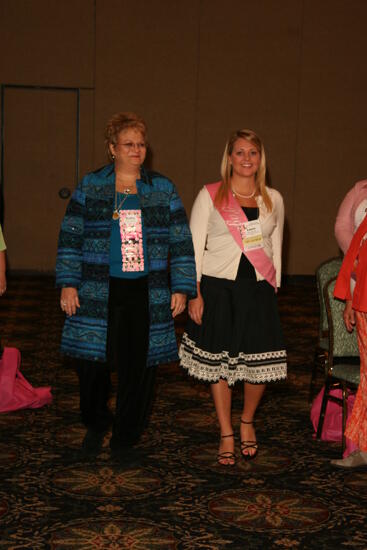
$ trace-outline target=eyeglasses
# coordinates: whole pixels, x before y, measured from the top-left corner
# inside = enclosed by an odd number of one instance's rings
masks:
[[[122,143],[117,143],[116,146],[121,146],[127,150],[128,152],[137,148],[138,150],[145,149],[146,149],[147,145],[143,142],[136,143],[132,142],[126,142]]]

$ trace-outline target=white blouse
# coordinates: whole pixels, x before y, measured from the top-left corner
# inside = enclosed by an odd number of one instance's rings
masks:
[[[204,186],[195,200],[191,214],[190,227],[192,234],[195,253],[197,280],[201,281],[202,274],[232,280],[236,278],[242,252],[229,231],[225,222],[213,203],[209,193]],[[277,287],[281,286],[281,256],[284,220],[284,203],[281,195],[276,189],[266,187],[273,205],[272,212],[268,211],[261,196],[255,197],[259,210],[259,217],[263,238],[265,252],[272,261],[276,270]],[[258,281],[263,280],[263,276],[255,270]]]

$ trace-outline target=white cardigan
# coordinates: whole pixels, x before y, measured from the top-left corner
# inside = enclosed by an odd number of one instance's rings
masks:
[[[194,203],[191,215],[190,224],[194,245],[197,276],[199,282],[203,274],[210,276],[232,280],[236,278],[242,252],[229,231],[222,217],[214,206],[208,191],[204,186],[199,193]],[[271,199],[273,206],[272,212],[268,212],[261,196],[255,197],[259,210],[259,216],[264,242],[264,251],[272,261],[276,270],[276,276],[277,286],[280,287],[281,281],[281,256],[284,220],[284,203],[281,195],[276,189],[266,187],[267,191]],[[258,281],[265,279],[255,270]]]

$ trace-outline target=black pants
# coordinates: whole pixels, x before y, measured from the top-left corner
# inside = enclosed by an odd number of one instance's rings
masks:
[[[107,363],[95,363],[87,360],[79,366],[80,389],[80,403],[83,422],[89,427],[103,431],[107,426],[106,421],[110,420],[107,405],[108,396],[110,389],[110,369],[117,371],[118,377],[115,418],[113,425],[113,439],[116,444],[127,445],[137,442],[146,426],[151,407],[156,368],[146,366],[149,337],[149,305],[147,277],[135,279],[110,278],[108,331],[107,344]]]

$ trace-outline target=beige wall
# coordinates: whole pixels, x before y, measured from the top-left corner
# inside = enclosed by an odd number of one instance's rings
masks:
[[[0,0],[0,49],[7,54],[0,56],[1,83],[50,86],[81,87],[80,174],[104,164],[103,131],[108,116],[119,110],[136,110],[147,119],[152,148],[153,168],[171,177],[176,182],[188,212],[200,186],[219,178],[220,159],[228,133],[235,128],[250,127],[264,138],[273,184],[283,194],[286,206],[285,271],[290,274],[310,274],[322,260],[338,252],[332,232],[338,204],[353,182],[367,176],[364,135],[367,122],[365,104],[367,41],[364,25],[367,15],[367,3],[363,0],[190,0],[47,0]],[[40,204],[36,201],[29,222],[36,228],[35,237],[40,244],[38,254],[25,258],[11,228],[15,222],[5,216],[5,235],[12,233],[9,257],[11,266],[20,269],[51,269],[56,245],[50,239],[44,244],[44,230],[37,230]],[[14,140],[8,143],[4,173],[14,174],[3,182],[7,213],[13,210],[21,186],[13,166],[20,158],[26,167],[35,163],[35,148],[15,150]],[[40,173],[50,174],[50,168],[37,171],[37,181],[30,172],[30,186],[44,190],[49,182],[40,182]],[[67,156],[70,146],[69,130],[59,128],[66,144],[58,150]],[[53,189],[48,199],[59,209],[64,207]],[[7,104],[4,117],[17,121],[16,117]],[[53,126],[47,138],[33,137],[41,143],[52,140]],[[20,113],[31,103],[22,98]],[[59,221],[55,215],[55,227],[49,235],[55,235]]]

